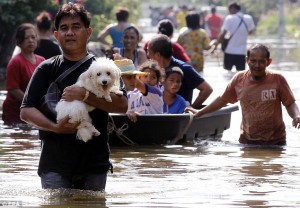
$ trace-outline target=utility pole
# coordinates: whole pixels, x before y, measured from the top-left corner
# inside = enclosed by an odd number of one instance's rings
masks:
[[[285,30],[285,26],[284,11],[284,4],[283,0],[278,0],[278,4],[279,18],[278,32],[279,36],[280,39],[284,38]]]

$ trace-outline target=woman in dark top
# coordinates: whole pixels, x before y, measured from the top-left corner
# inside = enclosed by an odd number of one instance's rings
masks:
[[[51,18],[49,13],[45,11],[43,11],[37,16],[36,21],[36,25],[38,30],[40,41],[38,46],[35,52],[37,54],[44,57],[46,59],[50,58],[54,56],[62,54],[59,46],[55,39],[52,36],[52,29],[51,25],[52,23]]]

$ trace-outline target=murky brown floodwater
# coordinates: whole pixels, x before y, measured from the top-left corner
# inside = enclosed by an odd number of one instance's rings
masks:
[[[114,164],[114,173],[108,175],[106,193],[68,190],[55,190],[51,192],[41,189],[40,180],[36,173],[40,150],[40,143],[37,137],[37,131],[26,127],[18,128],[7,127],[0,123],[0,206],[8,205],[28,207],[129,207],[218,207],[226,208],[231,207],[285,207],[300,207],[300,162],[300,130],[292,128],[290,119],[284,108],[284,117],[287,127],[287,146],[280,148],[273,147],[267,148],[243,146],[238,143],[240,116],[240,111],[232,113],[231,129],[225,131],[220,141],[206,140],[187,145],[155,146],[112,147],[111,159]],[[280,43],[275,40],[269,40],[268,45],[272,47],[272,55],[274,59],[272,68],[280,71],[285,75],[295,94],[299,106],[300,104],[300,88],[299,79],[300,75],[299,60],[299,42],[292,41]],[[215,90],[209,101],[222,92],[233,73],[225,73],[218,65],[217,58],[207,57],[204,75],[213,86]],[[0,100],[3,100],[3,91]]]

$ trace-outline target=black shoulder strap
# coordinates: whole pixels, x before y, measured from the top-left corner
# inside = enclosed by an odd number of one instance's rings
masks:
[[[242,21],[244,24],[248,33],[249,33],[249,30],[247,25],[246,22],[245,22],[243,17],[242,16]]]
[[[243,21],[244,23],[243,18],[243,17],[238,16],[241,20],[239,24],[235,30],[232,34],[229,39],[232,37],[233,37],[233,36],[239,28],[241,25]],[[247,28],[247,30],[248,30],[248,29]]]
[[[60,82],[62,80],[77,68],[82,64],[88,60],[94,57],[94,55],[90,54],[89,54],[86,56],[71,67],[68,69],[58,77],[55,81],[56,82]]]

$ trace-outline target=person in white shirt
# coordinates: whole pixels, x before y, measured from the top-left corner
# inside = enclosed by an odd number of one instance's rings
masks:
[[[245,70],[246,64],[246,59],[247,43],[248,35],[254,31],[255,27],[253,19],[250,15],[244,14],[240,11],[241,7],[238,3],[234,2],[228,6],[229,13],[226,17],[222,26],[220,35],[215,43],[216,46],[224,41],[224,39],[230,39],[227,46],[224,50],[224,60],[223,65],[224,69],[228,70],[232,70],[233,66],[235,66],[237,71]]]

